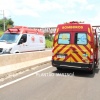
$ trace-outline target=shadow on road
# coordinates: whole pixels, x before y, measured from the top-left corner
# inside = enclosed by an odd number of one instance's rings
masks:
[[[94,74],[98,74],[100,69],[98,68],[96,68],[93,74],[91,74],[87,71],[75,70],[66,69],[58,70],[53,71],[52,73],[56,74],[69,75],[73,75],[75,77],[81,77],[92,78],[96,75]]]

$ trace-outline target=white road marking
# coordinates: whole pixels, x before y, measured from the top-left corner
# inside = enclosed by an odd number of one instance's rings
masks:
[[[29,77],[43,71],[52,67],[53,66],[48,66],[50,67],[47,67],[38,71],[37,71],[25,76],[15,80],[7,83],[0,86],[0,89],[10,85],[20,81]]]

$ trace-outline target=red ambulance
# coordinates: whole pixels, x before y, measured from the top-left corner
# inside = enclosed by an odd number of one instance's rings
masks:
[[[94,72],[94,68],[98,65],[98,42],[96,30],[94,30],[92,26],[89,24],[81,23],[76,21],[72,21],[72,22],[61,24],[58,25],[56,31],[54,38],[53,44],[52,57],[52,66],[56,67],[59,70],[65,67],[66,68],[70,69],[85,70],[90,71],[88,72],[92,73]]]

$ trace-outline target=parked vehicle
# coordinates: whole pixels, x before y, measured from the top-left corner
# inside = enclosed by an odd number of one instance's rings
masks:
[[[33,29],[27,28],[29,27],[20,26],[16,26],[12,28],[10,28],[1,36],[0,41],[0,51],[1,55],[3,53],[17,53],[30,51],[39,50],[44,50],[45,48],[45,37],[43,32],[39,30]]]
[[[93,27],[89,24],[81,23],[74,21],[71,22],[63,24],[59,24],[57,27],[56,32],[54,38],[53,44],[53,48],[52,53],[53,53],[52,58],[52,66],[56,67],[59,70],[65,67],[69,69],[86,70],[90,72],[91,73],[95,72],[94,71],[95,66],[99,65],[98,64],[98,42],[96,30],[93,30]]]

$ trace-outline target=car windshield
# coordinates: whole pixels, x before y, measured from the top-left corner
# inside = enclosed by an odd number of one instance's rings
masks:
[[[2,35],[0,39],[0,43],[1,42],[13,43],[17,42],[17,41],[19,34],[13,33],[6,33]]]

